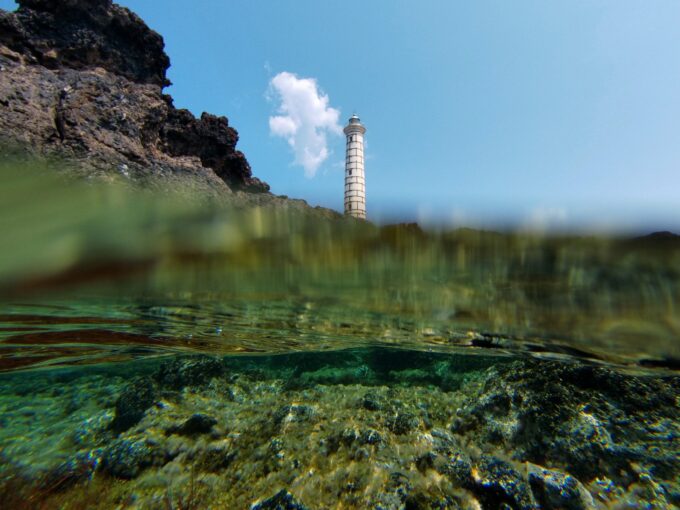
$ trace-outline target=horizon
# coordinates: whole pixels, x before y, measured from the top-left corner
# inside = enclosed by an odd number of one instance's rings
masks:
[[[199,10],[187,1],[171,0],[161,9],[151,0],[117,1],[137,14],[164,38],[171,65],[168,74],[176,106],[199,114],[204,111],[227,116],[241,137],[237,148],[246,154],[255,175],[270,184],[275,194],[304,199],[311,204],[343,211],[344,136],[339,131],[355,111],[366,127],[367,218],[377,223],[402,221],[455,227],[637,232],[680,229],[680,143],[680,101],[678,60],[680,3],[657,2],[652,9],[629,1],[589,4],[525,2],[509,5],[497,1],[466,6],[429,1],[414,8],[404,2],[346,3],[320,6],[307,1],[291,5],[271,4],[264,10],[252,2],[205,2]],[[0,0],[0,8],[15,9],[12,1]],[[286,83],[274,80],[286,73]],[[276,116],[287,120],[273,125]]]

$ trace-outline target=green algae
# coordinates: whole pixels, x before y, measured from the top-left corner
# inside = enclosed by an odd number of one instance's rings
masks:
[[[574,364],[375,349],[342,352],[217,358],[180,357],[107,368],[94,367],[3,376],[0,398],[5,426],[0,431],[5,472],[20,473],[28,486],[59,475],[65,482],[45,497],[45,508],[67,508],[89,498],[90,484],[111,485],[94,508],[117,508],[123,500],[128,508],[165,508],[169,501],[196,501],[197,508],[246,508],[278,498],[307,509],[354,508],[480,508],[495,508],[504,501],[512,508],[536,508],[540,501],[554,501],[544,507],[603,508],[631,502],[638,506],[655,501],[668,508],[678,502],[678,403],[679,378],[628,375],[606,368]],[[154,385],[155,399],[145,405],[140,420],[122,431],[111,425],[131,402],[125,397],[141,380]],[[465,375],[454,388],[446,378],[428,378],[446,371]],[[55,391],[55,381],[68,381],[67,391]],[[597,442],[585,424],[598,432],[608,443]],[[76,394],[90,397],[79,406],[71,402]],[[29,442],[18,434],[32,430]],[[399,368],[395,371],[385,370],[386,363]],[[38,428],[21,419],[38,421]]]

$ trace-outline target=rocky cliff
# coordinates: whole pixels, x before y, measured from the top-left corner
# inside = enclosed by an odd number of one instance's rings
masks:
[[[170,64],[162,37],[151,29],[134,13],[107,0],[19,0],[17,12],[0,11],[0,143],[5,149],[66,160],[83,175],[108,180],[124,179],[143,186],[167,189],[176,184],[216,196],[238,194],[258,203],[278,200],[268,192],[270,186],[253,176],[246,157],[236,149],[238,134],[226,118],[204,113],[198,119],[188,110],[175,108],[171,97],[162,92],[169,83],[165,73]]]

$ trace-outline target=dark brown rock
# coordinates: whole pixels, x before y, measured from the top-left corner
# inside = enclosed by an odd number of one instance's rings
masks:
[[[232,188],[256,192],[269,191],[269,186],[259,180],[252,177],[251,169],[243,153],[235,149],[238,139],[238,132],[230,126],[226,117],[220,117],[204,112],[198,120],[187,110],[174,108],[170,99],[165,96],[169,103],[169,110],[167,118],[160,131],[161,145],[164,151],[173,156],[195,156],[199,158],[204,166],[210,168]]]
[[[31,154],[66,159],[87,178],[124,179],[143,186],[171,189],[177,184],[215,196],[231,195],[230,190],[252,193],[268,192],[270,186],[253,176],[245,155],[236,149],[238,134],[226,118],[205,113],[197,120],[190,111],[175,108],[170,97],[162,94],[162,88],[169,83],[165,74],[169,64],[162,37],[151,29],[134,13],[107,0],[21,0],[15,14],[0,10],[0,144],[5,147],[16,147]]]
[[[0,18],[0,42],[15,51],[27,55],[43,66],[53,69],[68,68],[81,70],[100,67],[136,82],[165,86],[170,84],[165,74],[170,62],[164,51],[164,43],[162,37],[151,29],[136,15],[126,8],[115,5],[109,0],[18,0],[19,8],[15,14],[4,13]]]

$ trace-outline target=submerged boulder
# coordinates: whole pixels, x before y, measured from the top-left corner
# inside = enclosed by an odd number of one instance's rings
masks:
[[[366,393],[360,402],[360,406],[367,410],[372,411],[380,411],[385,407],[385,403],[383,398],[377,393],[372,391]]]
[[[217,420],[214,418],[204,414],[198,413],[193,415],[181,424],[168,429],[168,433],[174,433],[186,436],[193,436],[210,432],[213,426],[217,424]]]
[[[180,390],[185,387],[191,387],[202,386],[208,383],[212,378],[222,376],[225,371],[225,367],[221,359],[215,357],[203,356],[193,356],[195,357],[178,358],[174,358],[161,364],[158,371],[155,376],[156,380],[161,387],[176,390]]]
[[[201,452],[197,460],[197,464],[203,471],[216,473],[228,468],[237,456],[237,453],[227,445],[221,444],[223,445],[211,445]]]
[[[276,410],[273,416],[273,423],[277,426],[284,426],[291,423],[299,423],[313,421],[317,416],[315,409],[311,406],[305,405],[293,404],[291,405],[285,405]]]
[[[680,448],[675,438],[680,437],[680,409],[676,403],[680,388],[680,377],[647,377],[633,376],[603,367],[531,360],[502,365],[488,370],[485,383],[472,393],[464,406],[459,410],[451,430],[457,434],[471,436],[486,443],[498,446],[512,453],[515,459],[542,465],[548,464],[562,468],[582,480],[589,481],[598,476],[607,476],[618,482],[629,483],[635,476],[634,464],[642,464],[664,479],[672,479],[680,473]]]
[[[420,424],[419,418],[414,414],[407,412],[400,412],[387,418],[385,424],[388,429],[395,434],[402,435],[409,433],[417,429]]]
[[[103,454],[101,466],[103,471],[115,477],[125,479],[131,479],[135,478],[145,469],[153,464],[156,455],[153,449],[144,441],[135,441],[128,439],[116,439],[105,450]]]
[[[257,503],[251,506],[251,510],[309,510],[294,498],[293,495],[284,489],[283,489],[273,496],[259,503]]]
[[[529,484],[525,476],[513,467],[510,463],[489,455],[482,455],[479,459],[473,460],[466,454],[461,452],[456,452],[448,456],[446,462],[433,462],[437,470],[448,477],[456,485],[464,488],[475,494],[483,504],[484,508],[509,508],[525,510],[531,510],[539,508],[534,497]]]
[[[491,456],[483,456],[472,472],[472,484],[469,488],[479,495],[489,508],[498,508],[504,503],[513,508],[524,510],[538,509],[538,507],[525,477],[506,462]]]
[[[584,486],[573,476],[560,471],[547,469],[533,464],[528,464],[529,480],[532,491],[540,505],[544,508],[558,508],[568,510],[590,510],[595,508],[593,498]]]
[[[137,424],[143,417],[147,409],[155,403],[158,397],[158,393],[152,380],[147,377],[137,379],[126,385],[116,401],[115,406],[115,415],[111,425],[111,429],[117,432],[122,432]]]

